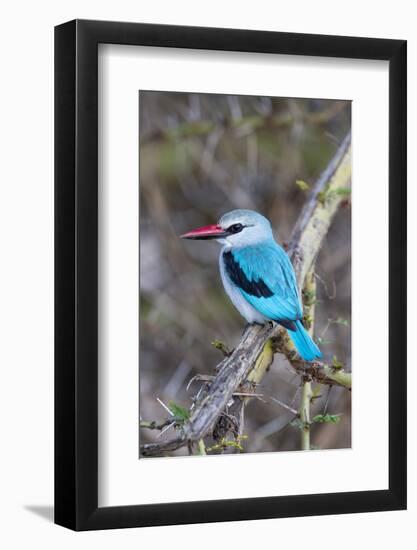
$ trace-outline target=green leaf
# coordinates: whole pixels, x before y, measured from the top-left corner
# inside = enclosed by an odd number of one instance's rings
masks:
[[[302,191],[307,191],[310,189],[310,185],[304,181],[302,180],[296,180],[295,183],[300,189]]]
[[[231,351],[226,344],[219,340],[214,340],[212,343],[212,345],[227,357],[230,356],[232,352]]]
[[[290,423],[291,426],[293,427],[301,430],[304,429],[304,423],[298,418],[294,418]]]
[[[237,449],[240,451],[245,451],[241,443],[244,440],[248,439],[248,435],[241,435],[232,440],[230,440],[223,438],[217,443],[210,447],[206,448],[206,452],[220,451],[224,451],[228,447],[232,447]]]
[[[351,189],[349,188],[340,188],[336,190],[335,189],[336,194],[341,195],[339,196],[347,197],[351,195]]]
[[[343,369],[344,367],[343,363],[338,360],[335,354],[332,359],[332,367],[333,369],[338,370]]]
[[[319,203],[323,206],[325,206],[327,202],[333,200],[336,196],[349,197],[351,193],[351,188],[339,188],[334,190],[329,188],[328,184],[325,189],[317,194],[317,199]]]
[[[316,294],[315,291],[311,290],[307,290],[303,289],[302,293],[304,300],[304,305],[308,307],[309,306],[313,305],[317,302],[316,298]]]
[[[322,191],[317,194],[317,198],[318,202],[324,206],[326,202],[326,191]]]
[[[340,421],[341,414],[332,415],[328,414],[324,415],[320,414],[313,417],[312,421],[318,423],[325,423],[338,424]]]
[[[182,423],[186,421],[190,418],[190,412],[185,408],[179,405],[173,401],[169,401],[168,406],[171,411],[173,414],[177,421],[182,422]]]
[[[230,440],[226,440],[223,442],[223,446],[226,447],[233,447],[238,449],[239,450],[243,451],[243,447],[238,441]]]

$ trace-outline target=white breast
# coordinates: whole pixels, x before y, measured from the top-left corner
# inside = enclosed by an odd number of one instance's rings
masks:
[[[245,318],[248,323],[255,323],[264,324],[267,319],[250,304],[246,300],[231,280],[227,274],[223,258],[223,253],[231,247],[225,246],[221,251],[219,258],[219,264],[221,277],[223,284],[225,290],[234,305],[241,315]]]

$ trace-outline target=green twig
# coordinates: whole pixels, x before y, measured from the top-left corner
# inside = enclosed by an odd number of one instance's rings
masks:
[[[201,440],[198,440],[197,449],[197,455],[206,455],[206,451],[205,444],[203,439],[199,439]]]
[[[301,400],[299,414],[300,419],[301,423],[301,450],[310,450],[310,429],[311,425],[310,414],[310,410],[311,400],[313,395],[312,390],[311,381],[307,376],[303,380],[302,385]]]
[[[311,380],[311,376],[302,376],[302,387],[300,409],[299,413],[301,424],[301,450],[310,450],[310,429],[311,425],[310,416],[310,408],[313,395]],[[306,276],[303,290],[304,302],[304,314],[308,321],[306,324],[310,336],[313,337],[314,331],[315,314],[316,280],[314,276],[314,263],[311,269]]]

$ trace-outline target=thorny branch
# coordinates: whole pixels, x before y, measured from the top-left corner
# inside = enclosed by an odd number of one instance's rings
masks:
[[[303,377],[330,386],[337,385],[351,389],[351,374],[318,361],[308,362],[300,360],[285,330],[275,324],[247,326],[237,347],[223,359],[216,369],[216,375],[201,392],[190,417],[181,428],[176,438],[166,442],[145,444],[141,446],[141,456],[153,456],[162,455],[175,450],[187,444],[191,447],[208,435],[219,429],[225,417],[225,410],[236,392],[247,393],[248,387],[258,384],[273,361],[274,353],[279,352],[284,354],[295,371]],[[349,133],[345,138],[327,167],[318,179],[296,223],[287,251],[293,264],[299,287],[303,290],[307,275],[313,268],[315,260],[334,217],[339,207],[345,198],[344,191],[350,186],[351,170],[351,137]],[[234,416],[239,416],[248,396],[241,396],[236,398]]]

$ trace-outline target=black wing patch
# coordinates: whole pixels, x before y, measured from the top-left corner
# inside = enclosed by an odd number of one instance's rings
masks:
[[[238,262],[236,262],[231,251],[223,252],[223,258],[227,274],[233,283],[248,294],[258,297],[263,297],[267,298],[273,296],[273,292],[269,288],[262,279],[256,280],[249,280],[242,269]]]
[[[293,321],[283,320],[278,320],[279,324],[283,326],[288,330],[290,330],[294,331],[297,329],[296,325]]]

